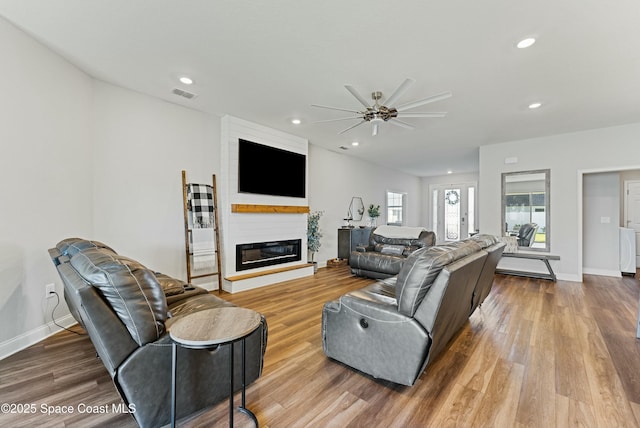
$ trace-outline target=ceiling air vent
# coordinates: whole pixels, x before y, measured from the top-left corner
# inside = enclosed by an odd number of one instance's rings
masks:
[[[174,88],[172,91],[173,94],[180,96],[187,99],[192,99],[196,97],[198,95],[178,88]]]

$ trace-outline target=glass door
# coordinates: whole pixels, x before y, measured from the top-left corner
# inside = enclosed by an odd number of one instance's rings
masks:
[[[431,185],[432,216],[432,229],[436,233],[437,243],[443,243],[465,239],[469,237],[471,233],[476,232],[476,224],[475,217],[476,207],[475,183],[462,183],[464,184],[442,185]]]

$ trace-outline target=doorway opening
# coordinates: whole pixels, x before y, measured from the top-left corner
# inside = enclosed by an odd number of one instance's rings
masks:
[[[432,229],[436,234],[437,243],[443,243],[465,239],[472,234],[477,232],[476,226],[477,198],[476,190],[477,186],[476,183],[459,183],[457,184],[435,185],[430,186],[431,202],[431,219]]]

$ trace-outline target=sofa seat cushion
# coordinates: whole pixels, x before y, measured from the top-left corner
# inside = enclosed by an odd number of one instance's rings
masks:
[[[225,307],[234,307],[234,304],[209,293],[203,293],[192,297],[188,299],[181,300],[169,306],[169,310],[173,317],[199,311],[201,310]]]
[[[163,290],[166,297],[167,297],[185,293],[185,288],[189,286],[185,282],[161,273],[155,271],[155,276]]]
[[[183,293],[175,294],[166,297],[167,303],[169,310],[173,307],[173,305],[180,301],[191,298],[198,295],[204,294],[208,294],[207,290],[201,287],[192,285],[193,284],[187,284],[185,288]]]
[[[138,345],[142,346],[159,338],[165,331],[165,323],[167,316],[167,302],[162,288],[153,272],[134,260],[116,254],[112,251],[102,248],[89,248],[77,253],[71,258],[70,262],[74,269],[89,283],[96,288],[102,296],[109,304],[128,330],[131,336]]]
[[[204,310],[225,307],[234,307],[235,305],[212,294],[206,293],[193,296],[187,299],[180,300],[169,306],[169,312],[171,316],[166,323],[167,328],[178,319],[186,315],[196,312]]]

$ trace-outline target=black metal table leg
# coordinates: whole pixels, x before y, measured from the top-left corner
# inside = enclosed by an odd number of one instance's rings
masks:
[[[229,401],[229,426],[232,428],[233,426],[234,401],[233,393],[234,381],[234,344],[232,341],[230,344],[230,375],[229,373],[230,381],[230,387],[229,392],[230,396]]]
[[[253,421],[256,427],[257,428],[259,425],[256,417],[253,412],[246,408],[246,398],[245,400],[246,392],[245,394],[246,386],[246,361],[245,342],[245,338],[241,339],[242,345],[242,389],[241,394],[242,398],[241,405],[239,408],[239,410],[250,417]]]
[[[172,368],[171,399],[171,428],[175,428],[176,422],[176,394],[177,362],[177,344],[174,342],[172,342]]]

